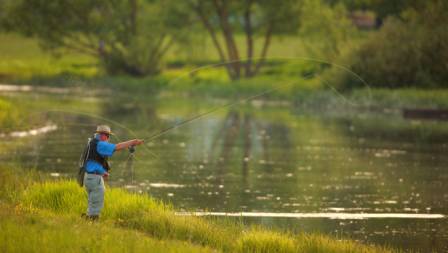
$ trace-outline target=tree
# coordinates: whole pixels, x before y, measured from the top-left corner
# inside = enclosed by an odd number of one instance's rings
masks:
[[[296,0],[284,0],[280,1],[266,0],[246,0],[242,1],[234,0],[189,0],[190,5],[209,34],[215,47],[218,52],[221,62],[225,63],[226,69],[228,74],[231,79],[238,79],[242,77],[252,77],[258,73],[266,58],[272,36],[296,32],[299,21],[299,2]],[[246,48],[245,57],[241,55],[242,46],[238,46],[235,39],[236,35],[241,33],[244,34],[246,41],[245,50]],[[263,45],[259,53],[259,57],[255,57],[254,39],[260,35],[263,39]]]
[[[430,0],[423,9],[410,8],[403,12],[399,19],[394,17],[388,18],[381,30],[371,36],[359,49],[354,52],[351,64],[351,69],[373,86],[394,88],[399,87],[446,87],[448,78],[448,66],[446,62],[448,55],[448,29],[446,25],[448,18],[446,14],[448,10],[448,3],[443,0]],[[351,85],[359,84],[356,80],[352,80]]]
[[[350,11],[359,10],[369,10],[373,11],[377,14],[378,18],[383,19],[388,16],[392,16],[399,17],[402,11],[406,10],[408,8],[422,8],[428,0],[324,0],[332,6],[340,3],[344,4]]]
[[[329,61],[333,61],[340,57],[344,50],[350,49],[350,40],[355,34],[355,28],[348,16],[349,16],[343,4],[337,4],[332,7],[320,0],[303,0],[302,15],[303,20],[299,31],[299,35],[302,36],[310,56]]]
[[[8,17],[10,29],[21,32],[27,35],[37,37],[44,48],[53,50],[66,49],[93,56],[98,58],[108,73],[124,73],[138,76],[158,73],[161,60],[173,43],[185,35],[178,30],[189,23],[188,13],[178,9],[175,4],[166,4],[171,1],[153,0],[144,1],[140,0],[78,0],[74,1],[56,0],[51,1],[39,0],[22,0],[16,2],[10,9]]]

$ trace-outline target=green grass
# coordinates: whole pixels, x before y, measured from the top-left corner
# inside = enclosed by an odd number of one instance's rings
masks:
[[[394,252],[383,248],[365,245],[347,240],[335,240],[318,234],[289,234],[253,227],[247,228],[240,224],[228,220],[218,221],[196,217],[184,217],[175,215],[173,207],[145,195],[133,194],[120,189],[108,188],[106,192],[105,208],[102,213],[101,220],[98,224],[89,224],[78,216],[86,209],[86,192],[74,182],[65,180],[53,181],[41,177],[38,173],[0,168],[0,204],[2,205],[0,215],[0,244],[9,252],[19,252],[31,249],[39,252],[43,251],[52,252],[63,246],[74,252],[88,249],[94,252],[118,252],[119,249],[154,249],[150,252],[206,252],[210,249],[220,252],[375,252]],[[79,236],[80,240],[72,239]],[[116,243],[117,251],[113,247]]]
[[[84,94],[81,98],[76,95],[66,96],[58,94],[48,94],[40,96],[33,92],[28,93],[23,93],[18,96],[5,94],[5,95],[0,94],[0,133],[9,133],[9,132],[26,130],[41,127],[50,122],[52,117],[57,116],[58,111],[71,111],[84,112],[94,114],[98,114],[100,109],[100,101],[92,96],[87,96]],[[50,110],[56,110],[55,112],[49,113],[45,113]]]
[[[134,91],[148,90],[153,93],[164,87],[173,92],[181,92],[201,96],[205,94],[216,96],[231,96],[251,94],[272,88],[295,79],[310,72],[316,71],[319,65],[300,58],[296,59],[281,59],[277,57],[307,57],[305,47],[300,38],[293,36],[287,36],[280,38],[273,38],[269,54],[268,67],[264,68],[259,78],[230,83],[223,67],[213,67],[212,65],[219,62],[216,51],[209,39],[205,39],[204,45],[191,50],[181,48],[173,49],[167,57],[167,63],[163,73],[158,77],[137,78],[122,76],[106,76],[102,75],[96,59],[75,53],[63,53],[57,58],[49,52],[41,49],[36,39],[23,37],[16,34],[0,34],[0,81],[12,83],[53,86],[88,87],[109,87],[119,91]],[[290,88],[282,88],[277,92],[271,95],[278,98],[290,98]],[[315,87],[316,83],[299,81],[299,86]],[[240,45],[245,45],[245,37],[237,36],[236,40]],[[256,48],[261,49],[262,40],[258,37],[255,41]],[[192,53],[195,49],[198,53]]]
[[[448,89],[423,89],[409,88],[395,89],[377,88],[372,90],[362,89],[354,90],[351,95],[351,98],[357,103],[366,106],[370,106],[386,108],[448,108]]]
[[[161,76],[141,78],[125,76],[101,76],[96,59],[73,53],[63,54],[60,58],[56,58],[40,48],[36,39],[23,37],[13,34],[0,34],[0,80],[13,83],[76,88],[92,90],[108,90],[105,95],[112,95],[116,98],[122,95],[127,99],[131,96],[135,98],[144,99],[153,98],[160,93],[177,95],[182,94],[194,98],[215,97],[235,99],[243,99],[263,94],[258,99],[292,101],[297,108],[322,109],[339,112],[362,108],[389,108],[400,109],[404,107],[419,108],[448,108],[448,93],[444,90],[401,89],[395,90],[364,88],[348,91],[343,91],[337,87],[338,79],[322,73],[324,65],[299,58],[307,55],[303,41],[297,36],[287,36],[273,39],[269,55],[272,59],[267,61],[268,65],[259,76],[248,80],[229,81],[223,68],[210,67],[201,67],[198,71],[198,66],[216,63],[218,58],[212,44],[206,39],[202,48],[196,52],[186,52],[175,48],[167,57],[167,65]],[[31,103],[44,104],[38,101],[29,102],[0,98],[0,129],[5,130],[30,128],[22,123],[29,110]],[[83,103],[79,103],[63,100],[58,104],[47,104],[46,109],[60,106],[66,109],[77,108],[75,104],[83,107]],[[238,44],[244,43],[244,37],[237,37]],[[297,59],[280,59],[275,57],[300,57]],[[259,49],[261,41],[256,40],[256,44]]]
[[[51,76],[63,74],[72,74],[84,76],[92,76],[98,73],[97,63],[95,59],[87,56],[66,52],[61,52],[59,57],[41,49],[37,40],[31,38],[27,38],[14,34],[0,34],[0,77],[3,79],[31,78],[33,76]]]
[[[0,129],[2,129],[6,128],[10,129],[14,128],[18,126],[21,119],[21,113],[18,109],[17,107],[16,107],[8,101],[0,98]]]
[[[0,203],[0,252],[61,252],[62,249],[65,252],[161,252],[213,252],[213,249],[193,245],[185,242],[170,240],[159,240],[149,237],[145,234],[131,229],[117,228],[110,224],[106,223],[96,223],[92,224],[75,218],[42,212],[25,212]]]

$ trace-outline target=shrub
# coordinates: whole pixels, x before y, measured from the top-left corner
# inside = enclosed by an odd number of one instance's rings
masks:
[[[429,2],[423,11],[409,10],[403,13],[401,19],[393,18],[388,18],[380,31],[372,35],[358,50],[353,53],[351,60],[351,68],[371,85],[377,87],[387,87],[391,88],[404,87],[446,87],[448,76],[448,66],[445,61],[448,56],[448,32],[445,25],[448,21],[447,16],[444,14],[448,8],[448,4],[438,0]],[[342,82],[351,87],[364,85],[352,76],[346,75]]]

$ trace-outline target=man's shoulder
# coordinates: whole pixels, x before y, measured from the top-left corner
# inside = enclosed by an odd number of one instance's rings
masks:
[[[99,141],[97,145],[97,150],[101,155],[106,156],[111,156],[115,150],[115,144],[104,141]]]
[[[100,145],[107,146],[111,145],[115,146],[115,144],[113,143],[111,143],[107,141],[98,141],[98,144],[96,145]]]

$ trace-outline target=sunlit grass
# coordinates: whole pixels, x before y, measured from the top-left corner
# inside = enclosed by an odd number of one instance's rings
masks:
[[[40,96],[32,92],[27,93],[23,93],[19,96],[0,95],[0,133],[9,133],[15,131],[29,130],[30,129],[41,127],[50,122],[53,117],[58,117],[58,113],[64,113],[69,114],[73,111],[78,112],[82,112],[90,114],[98,114],[100,109],[100,100],[87,96],[81,98],[77,97],[62,96],[59,94],[46,94]]]
[[[18,108],[8,101],[0,98],[0,129],[10,129],[14,128],[18,126],[20,121],[21,121],[21,113],[18,109]]]
[[[241,252],[275,252],[282,253],[297,252],[297,246],[293,239],[289,236],[275,232],[268,231],[259,229],[254,229],[244,232],[237,242],[238,250]]]
[[[42,212],[24,212],[13,208],[9,206],[0,204],[0,252],[62,252],[103,252],[216,252],[210,249],[183,242],[170,240],[157,240],[147,236],[146,234],[130,229],[116,228],[108,223],[90,223],[76,218]]]
[[[36,175],[18,171],[13,173],[8,169],[2,168],[0,175],[0,196],[5,205],[14,209],[16,213],[0,213],[10,221],[1,223],[3,230],[8,236],[1,237],[12,252],[29,249],[18,246],[13,246],[12,240],[19,240],[29,242],[35,248],[44,250],[48,247],[49,252],[53,252],[52,240],[58,240],[55,244],[63,243],[71,249],[79,249],[71,238],[73,233],[78,234],[90,234],[94,230],[104,231],[113,227],[112,234],[118,233],[117,240],[130,247],[143,247],[147,244],[158,249],[159,245],[158,241],[150,240],[143,245],[135,242],[141,235],[136,230],[166,243],[173,240],[187,242],[188,244],[174,244],[173,248],[167,248],[176,252],[181,252],[185,249],[204,250],[200,248],[192,248],[191,244],[200,245],[225,252],[391,252],[378,247],[367,246],[351,241],[337,241],[321,235],[309,234],[289,234],[271,231],[261,228],[246,228],[241,224],[225,220],[220,222],[197,217],[187,217],[175,215],[174,208],[148,196],[129,193],[121,189],[107,188],[106,193],[105,207],[102,214],[100,223],[89,227],[84,220],[79,217],[86,208],[86,195],[85,190],[72,181],[58,180],[59,181],[32,180]],[[103,238],[98,244],[98,251],[105,251],[114,236]],[[22,238],[18,227],[25,227],[32,232],[27,238]],[[40,231],[45,240],[39,242],[34,236],[34,232]],[[85,247],[92,246],[86,238]],[[119,233],[124,233],[132,235],[119,235]]]
[[[57,57],[41,49],[36,39],[30,38],[25,38],[16,34],[0,34],[0,77],[9,79],[26,78],[30,78],[33,76],[51,76],[61,74],[72,74],[84,76],[90,76],[95,75],[98,71],[96,64],[96,60],[91,57],[67,52],[63,52]]]
[[[157,238],[167,238],[191,241],[197,243],[204,245],[208,245],[217,248],[227,248],[226,242],[230,239],[231,235],[229,231],[221,229],[214,225],[198,218],[176,216],[172,208],[151,198],[142,195],[130,194],[121,189],[107,189],[104,212],[102,214],[102,218],[106,220],[113,220],[118,225],[123,227],[136,229],[147,233]],[[86,210],[86,192],[74,182],[46,182],[41,184],[35,184],[25,191],[21,203],[24,208],[35,209],[47,209],[60,214],[67,214],[77,216]]]
[[[405,107],[410,108],[448,108],[448,90],[444,89],[418,89],[414,88],[392,89],[372,89],[365,89],[353,90],[351,97],[356,103],[367,106],[371,105],[372,106],[394,108],[401,108]]]

